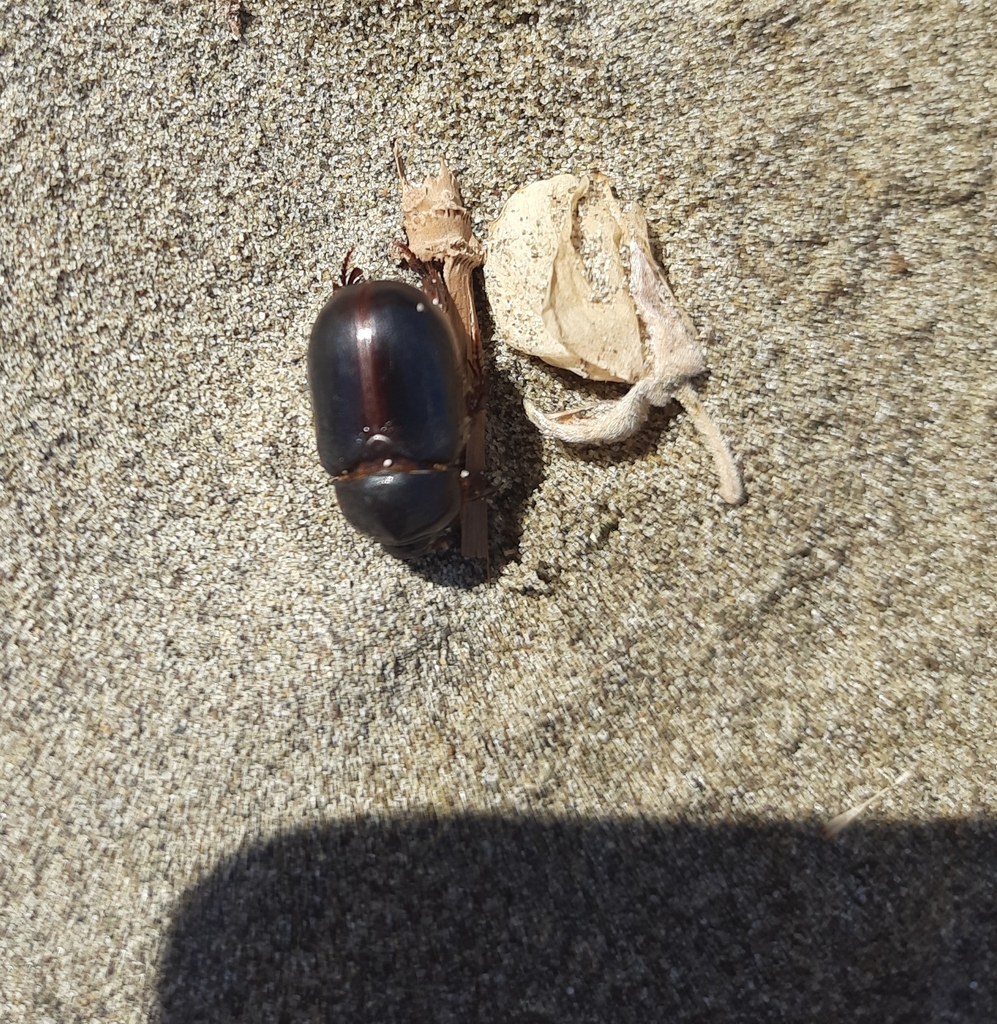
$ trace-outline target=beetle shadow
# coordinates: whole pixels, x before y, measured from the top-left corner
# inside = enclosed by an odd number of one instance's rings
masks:
[[[412,571],[436,584],[469,590],[497,576],[506,565],[518,562],[525,510],[530,499],[543,477],[542,440],[536,428],[526,417],[521,398],[510,380],[498,371],[493,348],[494,322],[478,270],[476,274],[476,306],[483,340],[487,384],[486,413],[486,448],[489,519],[489,566],[460,557],[459,540],[455,535],[451,548],[411,564]]]
[[[546,818],[463,815],[447,819],[424,816],[330,822],[252,843],[218,866],[179,900],[165,936],[159,969],[160,1024],[374,1021],[383,1024],[590,1022],[605,1024],[870,1021],[980,1021],[997,1019],[997,830],[991,820],[855,825],[832,843],[819,837],[813,822],[706,824],[669,820]]]

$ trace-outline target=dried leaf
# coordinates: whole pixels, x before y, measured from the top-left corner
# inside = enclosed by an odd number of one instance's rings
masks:
[[[510,200],[491,230],[486,274],[490,302],[498,324],[511,347],[593,379],[632,382],[637,379],[644,361],[636,314],[626,286],[626,277],[620,258],[618,224],[610,227],[611,245],[600,244],[599,228],[604,222],[604,211],[596,211],[594,223],[586,201],[583,212],[590,215],[577,224],[578,207],[588,190],[588,180],[562,175],[521,188]],[[571,240],[578,230],[590,229],[586,241],[597,246],[601,260],[609,269],[597,300],[583,261]]]
[[[562,224],[541,313],[548,335],[573,354],[587,370],[585,376],[633,383],[642,376],[646,360],[634,305],[629,294],[627,272],[621,256],[621,241],[625,223],[604,179],[582,178],[571,194]]]
[[[617,402],[603,402],[549,415],[526,403],[527,415],[544,433],[570,443],[613,443],[629,437],[642,426],[652,405],[665,405],[675,397],[684,404],[712,453],[720,479],[720,495],[732,505],[744,500],[743,485],[731,451],[687,382],[705,370],[704,354],[691,321],[679,305],[652,255],[645,220],[638,206],[623,211],[604,175],[588,177],[558,176],[519,189],[491,228],[486,276],[489,296],[498,329],[512,348],[589,378],[632,383],[631,391]]]

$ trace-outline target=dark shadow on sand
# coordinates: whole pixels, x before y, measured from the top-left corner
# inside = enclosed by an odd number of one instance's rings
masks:
[[[834,842],[822,840],[811,823],[705,827],[677,822],[519,819],[467,815],[451,819],[360,820],[282,835],[225,861],[178,905],[163,950],[160,985],[162,1024],[206,1022],[557,1022],[627,1022],[842,1021],[897,1022],[988,1021],[995,1020],[997,833],[992,822],[854,826]]]

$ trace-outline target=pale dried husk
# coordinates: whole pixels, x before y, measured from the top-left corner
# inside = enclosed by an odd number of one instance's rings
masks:
[[[612,443],[630,436],[644,423],[651,405],[664,405],[676,397],[686,407],[711,450],[720,478],[720,495],[726,502],[739,503],[744,497],[742,482],[729,448],[687,382],[705,370],[705,356],[690,319],[680,307],[652,254],[643,212],[636,206],[623,210],[604,175],[587,176],[561,175],[523,187],[512,196],[490,231],[486,277],[488,294],[497,328],[510,347],[589,378],[633,384],[625,397],[549,415],[525,402],[527,414],[545,434],[572,443]]]

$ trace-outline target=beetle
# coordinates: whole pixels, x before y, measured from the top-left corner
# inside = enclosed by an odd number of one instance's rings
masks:
[[[307,361],[320,463],[333,477],[339,507],[355,529],[379,542],[388,553],[400,558],[418,558],[431,552],[460,511],[468,472],[461,467],[468,425],[462,349],[446,312],[443,279],[437,279],[440,291],[421,291],[399,280],[365,280],[356,268],[347,276],[348,256],[343,265],[340,284],[317,317],[311,333]]]

